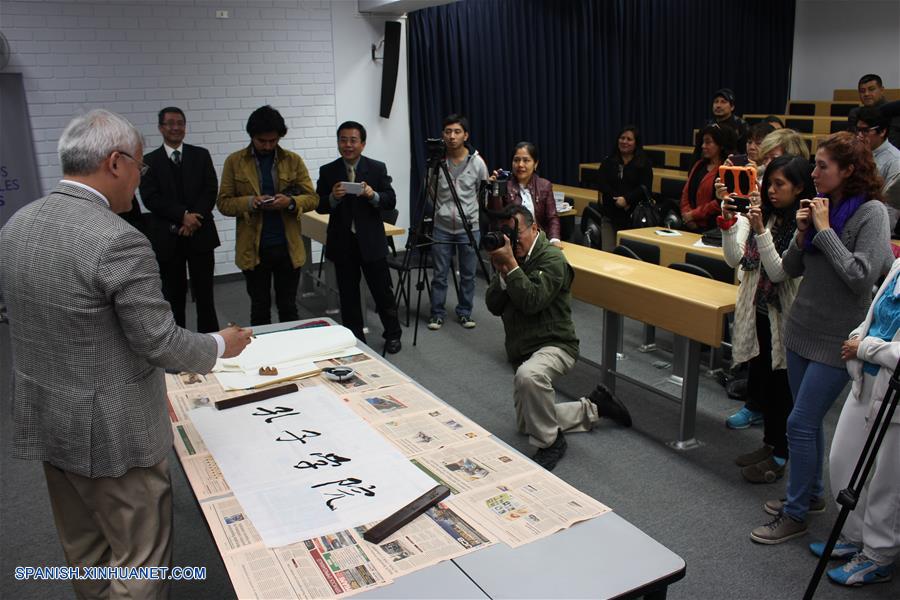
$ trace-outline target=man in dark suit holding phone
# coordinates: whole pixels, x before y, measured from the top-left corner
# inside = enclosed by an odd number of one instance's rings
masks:
[[[144,205],[151,213],[147,232],[159,262],[163,295],[171,306],[177,324],[185,328],[185,306],[187,287],[187,267],[197,308],[197,331],[202,332],[213,332],[219,329],[213,296],[214,250],[220,243],[212,212],[218,192],[218,181],[209,152],[203,148],[183,143],[186,130],[186,119],[182,109],[175,107],[165,107],[158,114],[158,127],[164,142],[162,146],[146,155],[144,159],[149,168],[141,178],[140,191]]]
[[[401,331],[387,261],[387,246],[381,212],[393,210],[396,204],[396,196],[384,163],[362,156],[366,141],[366,130],[359,122],[347,121],[338,126],[337,135],[340,158],[321,167],[316,190],[320,200],[317,212],[330,215],[327,233],[326,257],[335,264],[340,299],[342,322],[359,339],[365,342],[359,281],[362,273],[373,296],[384,328],[385,349],[390,354],[401,350]]]

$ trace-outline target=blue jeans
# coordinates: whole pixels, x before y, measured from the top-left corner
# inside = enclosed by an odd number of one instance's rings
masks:
[[[451,260],[455,250],[457,252],[460,277],[460,290],[456,312],[457,316],[471,316],[473,306],[475,283],[475,276],[477,260],[475,251],[470,244],[466,233],[452,234],[435,227],[433,234],[435,242],[431,249],[434,270],[432,282],[431,311],[431,316],[446,319],[445,301],[448,287],[448,278]],[[480,231],[472,230],[477,245],[480,241]]]
[[[787,500],[784,506],[784,514],[799,520],[805,520],[811,499],[824,497],[823,465],[825,442],[822,424],[824,417],[849,380],[849,375],[845,368],[838,368],[806,359],[787,349],[787,368],[789,382],[794,399],[794,406],[787,423],[787,434],[791,464],[787,486]]]

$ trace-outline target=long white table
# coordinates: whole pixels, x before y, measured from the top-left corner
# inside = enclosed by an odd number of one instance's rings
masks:
[[[644,597],[656,600],[665,598],[667,587],[685,576],[684,560],[614,512],[610,512],[543,539],[515,548],[501,544],[403,576],[390,585],[355,596],[361,598],[626,598]],[[256,327],[255,332],[260,334],[294,327],[304,321]],[[373,352],[376,360],[390,364]]]

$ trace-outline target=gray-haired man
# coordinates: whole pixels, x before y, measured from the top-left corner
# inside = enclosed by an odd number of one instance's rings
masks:
[[[165,406],[164,367],[195,372],[209,372],[218,356],[237,356],[249,342],[251,330],[234,327],[212,334],[196,334],[178,327],[161,292],[160,275],[149,240],[114,213],[128,211],[143,170],[141,136],[131,123],[114,113],[97,109],[74,119],[65,129],[57,147],[64,177],[52,193],[21,208],[0,231],[0,313],[5,306],[10,328],[15,405],[13,451],[15,458],[42,460],[56,525],[69,566],[170,567],[171,559],[172,500],[167,458],[173,440]],[[115,579],[111,581],[73,581],[78,597],[165,597],[166,581]]]

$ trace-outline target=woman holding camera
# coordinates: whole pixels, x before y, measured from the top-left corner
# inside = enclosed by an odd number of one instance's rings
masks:
[[[683,189],[680,205],[682,218],[686,229],[693,231],[704,231],[714,224],[713,218],[720,210],[715,194],[714,182],[717,176],[719,167],[733,150],[735,142],[733,130],[713,124],[705,127],[701,132],[701,159],[696,162],[689,173],[688,179]]]
[[[513,155],[511,176],[507,182],[507,195],[491,195],[488,208],[495,213],[501,211],[507,206],[513,204],[525,206],[533,214],[538,225],[545,233],[552,244],[560,247],[560,225],[551,182],[538,176],[536,172],[539,162],[539,154],[535,145],[524,140],[515,146]],[[502,172],[494,170],[493,177],[497,178]]]
[[[847,382],[848,374],[841,357],[841,348],[847,333],[863,320],[871,301],[873,284],[892,262],[887,212],[880,196],[881,183],[870,151],[849,132],[839,132],[828,137],[819,145],[812,177],[819,197],[802,200],[796,215],[797,232],[782,257],[783,270],[791,277],[803,277],[785,328],[788,378],[794,402],[787,429],[791,463],[785,499],[767,501],[764,509],[776,518],[751,532],[751,540],[765,544],[777,544],[807,533],[806,517],[809,512],[821,512],[825,508],[823,473],[824,446],[823,418]]]
[[[747,405],[726,420],[728,428],[742,429],[762,420],[765,428],[762,448],[736,458],[745,479],[753,483],[772,483],[783,476],[788,455],[786,425],[793,403],[787,375],[785,350],[783,341],[784,319],[797,293],[799,279],[788,275],[783,269],[781,256],[792,240],[796,227],[795,215],[801,199],[815,195],[808,159],[786,155],[772,161],[765,174],[760,192],[751,193],[749,210],[737,205],[731,196],[725,195],[718,223],[722,233],[725,260],[732,267],[740,267],[738,274],[740,282],[732,332],[733,360],[737,363],[748,362]]]
[[[829,472],[833,491],[848,485],[900,357],[900,260],[896,260],[879,290],[864,320],[843,343],[841,356],[852,379],[852,387],[843,407],[835,432],[830,454]],[[832,558],[847,558],[847,562],[826,572],[829,578],[842,585],[859,585],[890,580],[895,570],[895,562],[900,553],[900,436],[900,410],[893,415],[877,454],[869,482],[860,494],[859,503],[849,514],[839,539],[832,552]],[[824,542],[810,543],[810,550],[819,557],[824,551]]]

